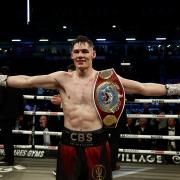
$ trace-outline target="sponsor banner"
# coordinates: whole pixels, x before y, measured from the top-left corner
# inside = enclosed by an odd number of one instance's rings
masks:
[[[175,155],[173,156],[172,157],[172,162],[175,164],[180,164],[180,156],[179,155]]]
[[[169,163],[172,164],[180,164],[180,156],[178,155],[164,155],[148,154],[143,154],[127,153],[119,153],[118,156],[118,160],[121,162],[138,163],[147,163],[154,164],[152,163],[159,164]]]
[[[162,155],[152,154],[136,154],[135,152],[133,153],[119,153],[118,155],[118,159],[120,162],[135,163],[147,163],[154,164],[152,163],[158,164],[162,164],[167,163],[180,165],[180,155],[166,155],[160,154]],[[56,152],[49,150],[41,150],[35,149],[37,150],[27,149],[15,149],[14,151],[14,155],[15,157],[36,158],[46,158],[51,157],[56,158]],[[4,149],[0,149],[0,156],[4,156]]]
[[[15,149],[14,152],[14,156],[17,157],[23,157],[38,158],[42,158],[47,157],[46,152],[45,150],[39,150],[25,149]],[[4,154],[4,149],[0,149],[0,156],[3,156]]]

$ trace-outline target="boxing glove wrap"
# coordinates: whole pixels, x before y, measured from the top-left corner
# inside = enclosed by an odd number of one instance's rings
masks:
[[[7,81],[8,75],[0,75],[0,86],[2,86],[6,87],[7,85]]]
[[[180,84],[167,84],[165,85],[167,92],[167,96],[176,95],[180,95]]]

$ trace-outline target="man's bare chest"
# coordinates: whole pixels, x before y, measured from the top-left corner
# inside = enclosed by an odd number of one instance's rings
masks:
[[[77,102],[78,103],[88,103],[92,102],[93,98],[93,94],[94,84],[93,82],[69,82],[66,88],[66,96],[70,99]]]

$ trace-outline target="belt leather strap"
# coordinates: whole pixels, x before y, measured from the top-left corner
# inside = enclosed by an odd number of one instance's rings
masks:
[[[118,77],[114,69],[105,69],[107,70],[100,71],[97,77],[94,88],[94,100],[98,114],[103,124],[104,129],[105,128],[115,128],[117,125],[120,117],[123,111],[125,103],[125,92],[123,86]]]

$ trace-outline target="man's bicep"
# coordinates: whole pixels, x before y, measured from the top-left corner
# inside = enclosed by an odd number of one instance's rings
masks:
[[[18,88],[42,88],[40,87],[45,88],[50,88],[55,87],[56,81],[49,75],[30,76],[23,75],[20,75],[16,76],[9,76],[7,80],[7,86]]]
[[[141,93],[142,89],[142,83],[141,83],[137,81],[132,80],[123,78],[121,78],[121,81],[125,90],[126,93],[129,94],[137,94]]]
[[[60,87],[59,82],[56,77],[49,75],[43,75],[39,76],[35,76],[31,78],[33,79],[30,79],[31,83],[30,84],[34,87],[47,88],[54,89],[59,87],[59,85]]]

